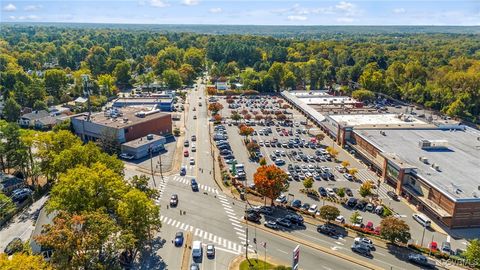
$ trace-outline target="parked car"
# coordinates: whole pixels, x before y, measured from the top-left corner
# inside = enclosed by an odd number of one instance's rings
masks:
[[[123,159],[130,160],[134,159],[134,155],[126,153],[123,153],[118,156]]]
[[[315,213],[317,210],[317,205],[315,204],[313,204],[309,207],[308,212],[311,213]]]
[[[186,167],[184,166],[182,166],[180,170],[180,175],[182,176],[186,175]]]
[[[184,150],[184,157],[188,157],[189,155],[189,151],[188,150]]]
[[[348,181],[353,181],[353,176],[352,175],[348,173],[344,173],[343,175],[345,179],[350,180]]]
[[[275,200],[275,201],[279,203],[283,203],[287,202],[287,198],[286,195],[282,194]]]
[[[353,195],[353,193],[351,189],[349,188],[345,188],[345,194],[346,192],[347,196],[352,197]]]
[[[302,204],[302,202],[300,200],[296,199],[292,201],[291,206],[296,208],[300,208]]]
[[[294,224],[298,224],[296,225],[303,226],[304,224],[304,220],[302,216],[300,215],[295,214],[291,214],[284,217],[286,218],[292,222]]]
[[[322,197],[326,197],[328,195],[326,189],[322,187],[320,187],[319,186],[318,191]]]
[[[326,193],[327,191],[328,196],[333,197],[337,196],[336,195],[333,189],[331,188],[326,188]]]
[[[191,165],[195,165],[195,159],[192,157],[191,157],[189,162],[190,164]]]
[[[31,196],[33,192],[31,189],[27,188],[21,188],[13,191],[11,197],[13,202],[17,202],[19,203],[24,201]]]
[[[400,200],[398,198],[398,196],[395,192],[391,191],[387,191],[387,195],[392,199],[396,201]]]
[[[442,243],[441,248],[441,252],[445,253],[450,254],[452,253],[451,246],[450,242],[445,241],[443,242]]]
[[[335,220],[336,222],[344,224],[345,223],[345,219],[344,216],[340,215],[338,216],[337,216]]]

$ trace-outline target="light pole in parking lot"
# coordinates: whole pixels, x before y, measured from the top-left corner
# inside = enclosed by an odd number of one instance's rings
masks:
[[[421,247],[423,247],[424,238],[426,229],[426,225],[424,225],[423,228],[422,238],[421,243]]]

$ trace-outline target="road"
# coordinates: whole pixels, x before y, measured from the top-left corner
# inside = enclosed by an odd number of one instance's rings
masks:
[[[249,226],[248,238],[246,234],[246,225],[243,219],[245,203],[235,200],[224,194],[218,189],[212,175],[212,169],[213,163],[208,129],[209,124],[203,84],[197,91],[190,91],[186,104],[187,114],[185,136],[190,141],[189,154],[195,158],[195,165],[188,164],[190,157],[184,157],[181,164],[187,168],[187,176],[180,176],[177,171],[170,175],[164,177],[163,181],[157,177],[157,186],[161,192],[161,196],[158,202],[161,207],[162,228],[159,236],[166,241],[156,250],[156,254],[162,258],[167,266],[163,269],[181,269],[183,248],[174,247],[172,240],[177,231],[190,232],[195,240],[201,240],[204,246],[209,243],[215,244],[216,250],[216,255],[214,259],[207,259],[205,253],[199,264],[201,269],[226,269],[231,260],[237,256],[245,253],[247,237],[249,240],[248,253],[261,259],[265,254],[265,250],[261,244],[266,242],[268,258],[285,265],[291,265],[292,251],[298,243],[295,239],[309,242],[349,256],[357,260],[364,261],[386,269],[417,269],[404,261],[401,256],[392,251],[379,249],[373,253],[373,259],[364,258],[350,251],[353,238],[333,239],[318,233],[315,226],[308,225],[304,228],[286,231],[294,241],[288,239],[273,233],[268,229]],[[300,269],[363,269],[363,267],[319,250],[301,245],[301,256]],[[169,202],[171,194],[177,194],[179,198],[179,203],[177,207],[170,207]],[[195,192],[191,190],[190,181],[194,177],[199,184],[199,191]],[[197,151],[191,152],[191,135],[196,135],[197,139],[195,143]],[[131,169],[125,175],[136,174]],[[156,262],[152,260],[144,265],[151,265]],[[257,244],[253,244],[253,238],[257,239]],[[197,119],[193,119],[194,114]]]
[[[4,252],[3,251],[6,246],[13,238],[18,237],[22,239],[22,241],[26,241],[30,238],[31,234],[35,228],[35,223],[39,213],[41,209],[44,205],[48,198],[48,196],[44,196],[36,201],[22,212],[16,215],[11,222],[6,224],[5,226],[0,229],[0,251]]]

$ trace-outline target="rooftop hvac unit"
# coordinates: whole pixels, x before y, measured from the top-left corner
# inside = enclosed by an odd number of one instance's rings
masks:
[[[429,164],[429,161],[427,157],[420,157],[419,160],[425,164]]]
[[[419,143],[419,147],[422,149],[443,149],[448,148],[448,141],[446,140],[420,140]]]

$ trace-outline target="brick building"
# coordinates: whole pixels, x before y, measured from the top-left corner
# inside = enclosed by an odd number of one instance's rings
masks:
[[[165,136],[171,134],[172,130],[172,123],[171,114],[161,112],[158,110],[148,110],[132,107],[121,108],[123,109],[112,108],[104,112],[96,113],[92,114],[88,121],[88,113],[84,113],[76,115],[71,118],[72,126],[75,133],[84,141],[95,141],[105,136],[113,136],[117,139],[119,143],[124,143],[152,134]]]

